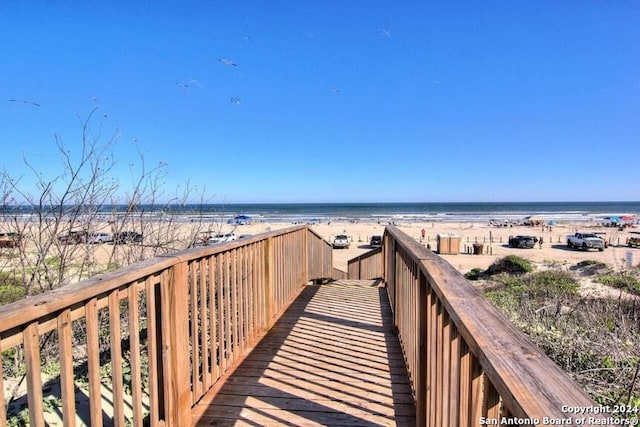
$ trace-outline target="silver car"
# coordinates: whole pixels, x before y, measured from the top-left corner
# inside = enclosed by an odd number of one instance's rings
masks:
[[[98,244],[100,244],[109,242],[113,242],[113,239],[111,234],[102,232],[98,232],[96,233],[90,233],[87,239],[87,243]]]
[[[349,237],[348,235],[344,234],[340,234],[335,236],[333,243],[333,248],[336,249],[348,249],[350,244]]]

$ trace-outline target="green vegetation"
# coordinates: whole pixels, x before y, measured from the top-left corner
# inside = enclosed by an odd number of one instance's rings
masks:
[[[501,259],[484,272],[475,271],[474,275],[488,277],[485,295],[495,305],[525,333],[566,372],[570,374],[597,403],[605,405],[637,405],[640,401],[640,321],[640,308],[637,301],[617,299],[586,299],[579,294],[579,278],[576,273],[562,269],[552,269],[536,272],[520,261]],[[640,293],[638,278],[633,273],[612,273],[610,268],[598,262],[586,261],[572,269],[586,276],[592,276],[601,283]],[[637,412],[630,417],[638,417]]]
[[[484,270],[480,268],[474,268],[468,272],[463,276],[469,280],[478,280],[483,277]]]
[[[0,305],[2,305],[20,300],[26,296],[26,292],[21,280],[14,272],[8,271],[0,271]]]
[[[528,260],[515,255],[510,255],[497,261],[486,270],[475,268],[465,274],[465,277],[470,280],[477,280],[504,273],[519,275],[531,272],[534,268],[534,265]]]
[[[638,295],[640,295],[640,281],[637,276],[629,272],[620,272],[618,273],[608,273],[600,275],[596,279],[596,281],[611,287],[622,289],[631,293]]]
[[[485,273],[490,276],[502,273],[507,273],[517,275],[528,273],[534,271],[534,265],[528,260],[515,255],[510,255],[497,261],[488,268]]]

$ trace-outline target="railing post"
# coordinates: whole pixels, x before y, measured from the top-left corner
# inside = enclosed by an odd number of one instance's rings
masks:
[[[164,377],[164,392],[167,425],[178,427],[191,425],[190,359],[189,351],[189,328],[188,267],[186,262],[179,262],[171,268],[165,289],[166,293],[162,302],[164,306],[162,324],[165,335],[165,342],[163,346],[163,362],[165,368]]]

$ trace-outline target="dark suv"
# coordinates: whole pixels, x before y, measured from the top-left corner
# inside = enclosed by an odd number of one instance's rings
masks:
[[[370,246],[373,248],[377,248],[382,246],[382,236],[380,235],[373,235],[370,240]]]
[[[141,243],[143,239],[143,234],[131,231],[125,231],[119,232],[114,234],[113,239],[114,243],[116,244],[137,243]]]
[[[534,247],[538,240],[536,237],[524,235],[520,235],[516,236],[509,236],[509,239],[508,243],[510,247],[517,248],[527,248],[529,249]]]
[[[66,234],[58,236],[58,242],[66,244],[71,244],[86,243],[88,239],[88,232],[84,231],[70,231]]]

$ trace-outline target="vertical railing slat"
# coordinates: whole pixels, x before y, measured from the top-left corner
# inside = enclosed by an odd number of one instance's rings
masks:
[[[141,360],[140,329],[139,325],[140,319],[139,313],[138,292],[135,286],[130,286],[127,291],[128,313],[128,327],[130,346],[130,361],[133,416],[133,421],[132,425],[136,427],[141,427],[143,422],[142,393],[143,384],[142,383]]]
[[[500,397],[498,393],[495,388],[486,375],[483,375],[483,407],[482,412],[484,417],[488,419],[498,419],[500,416]]]
[[[213,256],[208,259],[208,275],[209,289],[210,311],[209,315],[210,325],[209,327],[211,336],[209,353],[211,358],[210,366],[211,372],[211,380],[213,384],[219,379],[219,369],[217,361],[217,314],[216,309],[217,305],[216,298],[216,269],[215,256]]]
[[[118,290],[114,290],[109,295],[108,301],[109,311],[110,344],[111,356],[112,386],[113,414],[115,425],[124,425],[124,403],[122,398],[123,394],[123,372],[121,342],[121,328],[119,300],[119,295]]]
[[[162,299],[163,312],[166,316],[166,321],[163,315],[163,328],[167,332],[165,338],[166,360],[168,364],[168,372],[165,379],[167,394],[166,398],[167,422],[170,426],[182,427],[191,424],[190,416],[191,406],[191,382],[185,373],[190,371],[189,351],[185,351],[189,348],[189,303],[187,297],[189,289],[189,274],[186,262],[179,262],[171,268],[167,283],[163,287],[165,294]]]
[[[241,256],[239,262],[240,273],[239,302],[239,309],[240,313],[239,317],[240,321],[239,327],[240,333],[240,354],[244,354],[246,349],[247,333],[247,321],[246,317],[247,313],[247,255],[248,251],[246,247],[239,249]]]
[[[149,409],[150,425],[154,427],[158,426],[160,418],[161,406],[163,398],[159,392],[159,385],[163,382],[159,375],[158,356],[158,342],[157,338],[159,333],[156,320],[157,312],[156,292],[157,288],[155,282],[152,278],[146,278],[145,283],[147,330],[147,339],[149,374]]]
[[[225,337],[226,324],[225,319],[225,304],[226,298],[224,290],[225,288],[225,278],[224,269],[225,267],[223,253],[217,256],[217,271],[218,279],[217,283],[218,291],[218,341],[219,343],[218,348],[220,372],[222,376],[226,370],[227,364],[225,349],[226,348]]]
[[[445,426],[451,425],[449,417],[450,394],[451,380],[451,324],[450,319],[446,311],[443,308],[442,313],[442,363],[440,369],[442,373],[442,384],[441,388],[442,400],[442,404],[441,408],[442,414],[442,425]]]
[[[233,363],[238,358],[239,334],[238,307],[238,286],[237,263],[237,249],[230,251],[231,274],[230,286],[231,302],[231,311],[230,316],[232,328],[231,331],[232,337],[231,341],[232,345],[232,353],[231,355]]]
[[[200,300],[199,304],[200,316],[200,338],[202,373],[202,392],[203,394],[208,390],[211,385],[211,374],[209,365],[210,361],[208,341],[209,333],[209,316],[212,311],[209,305],[211,301],[208,301],[207,282],[206,277],[208,264],[205,259],[199,262],[199,290]]]
[[[76,423],[75,386],[74,382],[73,361],[73,356],[71,320],[70,310],[66,309],[60,313],[57,320],[58,322],[57,326],[60,361],[60,376],[61,396],[63,404],[62,410],[63,414],[63,421],[65,426],[74,427]]]
[[[233,277],[231,273],[231,256],[228,251],[224,253],[224,275],[225,279],[224,282],[225,296],[224,307],[225,329],[224,335],[225,345],[225,371],[230,367],[233,360],[233,341],[232,331],[234,326],[233,321],[233,317],[231,313],[232,301],[233,297],[232,290],[232,283]]]
[[[40,355],[38,326],[37,322],[31,322],[24,330],[24,345],[25,355],[28,398],[29,416],[30,424],[39,427],[44,426],[43,405],[43,397],[41,377],[41,370]]]
[[[450,365],[449,377],[450,385],[448,402],[449,400],[449,426],[459,426],[459,412],[458,408],[460,404],[460,375],[461,365],[460,361],[461,339],[456,328],[451,324],[450,345]]]
[[[472,391],[471,386],[472,382],[471,361],[472,356],[466,343],[462,340],[460,347],[459,361],[460,367],[460,383],[459,396],[460,396],[458,416],[460,426],[468,426],[473,425],[470,418],[471,410],[471,403]]]
[[[0,374],[0,427],[6,427],[6,414],[7,410],[6,409],[4,389],[4,376]],[[2,338],[0,335],[0,373],[4,373],[3,358],[1,355],[3,354]]]
[[[190,326],[191,354],[191,381],[192,385],[191,390],[191,398],[192,404],[196,402],[200,394],[201,387],[200,378],[200,351],[198,327],[198,320],[199,316],[198,305],[197,268],[198,263],[194,262],[189,264],[189,278],[188,283],[190,307],[189,306],[190,320]]]
[[[97,298],[92,298],[86,304],[86,320],[87,360],[88,366],[89,388],[90,417],[92,427],[97,426],[102,426],[101,388],[99,349],[99,328],[98,323]]]
[[[484,384],[483,379],[484,374],[477,358],[472,353],[471,360],[471,395],[470,410],[471,408],[470,421],[479,420],[482,415],[483,403],[483,388]]]

